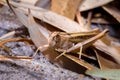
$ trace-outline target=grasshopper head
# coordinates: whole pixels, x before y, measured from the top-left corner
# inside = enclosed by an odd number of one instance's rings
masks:
[[[48,42],[49,40],[49,45],[56,48],[59,47],[60,41],[61,43],[61,38],[59,34],[61,32],[53,32],[50,36]]]

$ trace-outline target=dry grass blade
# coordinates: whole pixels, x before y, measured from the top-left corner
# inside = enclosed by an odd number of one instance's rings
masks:
[[[11,55],[10,50],[7,46],[3,45],[0,46],[3,48],[7,53],[8,51],[8,55]]]
[[[4,40],[3,39],[0,43],[0,46],[2,46],[8,42],[12,42],[21,41],[25,41],[31,44],[32,43],[33,45],[33,42],[32,41],[27,39],[28,38],[12,38]]]
[[[15,31],[12,31],[8,33],[3,35],[3,36],[0,37],[0,40],[5,40],[3,39],[9,38],[15,34]]]
[[[87,53],[88,54],[82,53],[81,56],[83,56],[89,59],[93,60],[97,60],[97,58],[96,57],[92,55],[92,56]],[[79,54],[78,52],[77,54]]]
[[[1,40],[0,43],[0,47],[1,47],[7,51],[8,53],[8,55],[13,55],[11,54],[10,53],[10,49],[6,46],[4,45],[8,42],[12,42],[21,41],[31,44],[33,44],[33,42],[32,41],[27,39],[28,38],[11,38],[9,39]]]
[[[14,60],[18,59],[16,60],[25,60],[23,59],[31,60],[32,58],[31,57],[23,56],[6,56],[0,55],[0,61],[5,61]]]

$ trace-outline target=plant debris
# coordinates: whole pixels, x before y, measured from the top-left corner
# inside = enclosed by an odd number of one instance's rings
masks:
[[[87,74],[91,76],[90,80],[93,79],[98,79],[102,80],[102,78],[111,79],[118,79],[119,74],[119,70],[120,66],[120,47],[119,38],[113,37],[115,36],[110,36],[109,33],[112,33],[110,28],[105,26],[110,26],[110,20],[106,20],[102,17],[104,13],[111,14],[108,16],[104,16],[109,18],[109,16],[115,21],[114,25],[119,24],[120,20],[119,13],[120,12],[119,7],[115,4],[119,5],[119,1],[113,0],[92,0],[94,1],[84,0],[85,1],[79,0],[74,1],[72,0],[65,0],[61,1],[55,0],[46,0],[42,1],[38,0],[30,0],[32,1],[22,0],[17,1],[9,0],[1,0],[0,2],[1,6],[8,6],[9,8],[19,20],[24,26],[28,31],[28,37],[24,36],[25,37],[20,37],[20,35],[14,36],[16,33],[17,35],[16,30],[8,31],[10,32],[0,37],[0,45],[4,51],[8,53],[8,55],[2,54],[0,56],[0,60],[3,61],[8,61],[14,63],[23,67],[33,72],[34,73],[33,69],[37,71],[36,76],[36,77],[40,78],[39,74],[41,73],[37,72],[40,70],[43,63],[42,64],[36,61],[39,54],[40,55],[44,55],[44,57],[54,64],[51,64],[56,72],[58,68],[54,67],[56,66],[62,69],[62,68],[70,70],[71,74],[68,75],[70,75],[74,74],[78,74],[78,77],[74,78],[74,77],[69,80],[76,79],[74,80],[80,79],[81,74],[87,77],[86,73]],[[12,48],[8,47],[7,43],[13,43],[18,42],[16,43],[21,42],[28,46],[34,51],[33,54],[21,55],[13,55],[12,52]],[[58,74],[60,73],[59,78],[58,80],[60,79],[65,80],[70,78],[63,77],[61,73],[60,72],[56,73],[53,72],[51,75],[54,74],[54,78],[51,79],[56,79]],[[102,9],[99,13],[95,13],[95,10],[99,10],[100,8]],[[117,71],[118,75],[113,75],[112,73]],[[96,19],[99,20],[103,19],[103,21],[92,21]],[[26,63],[29,65],[24,65],[24,62]],[[106,72],[103,75],[102,72]],[[82,76],[82,80],[85,78],[83,77]],[[38,79],[32,79],[35,80],[40,80]],[[45,5],[40,5],[43,3]],[[99,78],[97,78],[93,77],[95,76]],[[32,46],[34,46],[34,50],[33,48]],[[45,68],[49,68],[48,66]],[[40,6],[35,6],[38,5]],[[112,29],[114,28],[113,26]],[[20,46],[19,44],[18,47]],[[107,76],[105,75],[108,74]],[[40,50],[40,54],[39,53]]]

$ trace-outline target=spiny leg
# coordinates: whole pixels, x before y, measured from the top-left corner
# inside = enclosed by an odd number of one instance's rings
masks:
[[[82,52],[83,46],[80,47],[80,52],[78,53],[79,55],[79,59],[81,59]]]
[[[54,59],[56,60],[66,53],[67,51],[68,50],[64,50],[63,53],[62,53],[58,56]]]
[[[40,50],[49,46],[50,45],[46,45],[38,47],[34,54],[33,53],[32,57],[35,57],[39,50]]]
[[[32,57],[35,57],[38,52],[40,49],[40,47],[38,47],[34,54],[33,53]]]
[[[62,53],[58,56],[54,59],[56,60],[66,53],[67,51],[68,50],[63,50],[55,49],[59,52],[59,51],[63,51],[63,53]],[[81,46],[80,49],[79,55],[79,59],[81,59],[82,52],[83,46]]]

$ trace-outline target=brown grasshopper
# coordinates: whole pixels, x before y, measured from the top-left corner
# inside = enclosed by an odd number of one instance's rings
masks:
[[[105,31],[100,32],[100,31],[96,29],[97,30],[93,30],[88,32],[72,33],[57,32],[52,33],[50,38],[49,41],[49,45],[50,45],[56,49],[54,50],[57,50],[59,52],[64,52],[62,53],[58,56],[55,58],[57,59],[66,53],[72,52],[75,51],[80,48],[79,54],[79,58],[81,58],[82,49],[85,49],[90,46],[99,39],[105,35],[108,31],[108,29],[103,30]]]

